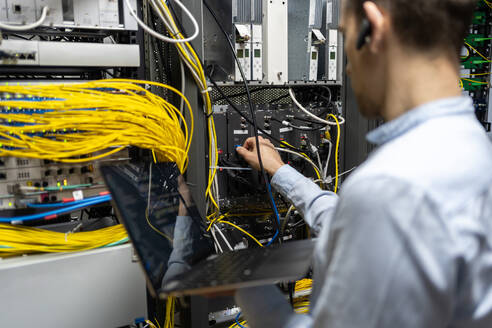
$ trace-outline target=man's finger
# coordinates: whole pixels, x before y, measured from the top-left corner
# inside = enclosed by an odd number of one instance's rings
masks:
[[[254,160],[255,156],[256,156],[254,152],[250,151],[247,149],[243,147],[237,147],[236,149],[237,153],[241,156],[248,162],[252,160]]]
[[[254,137],[251,137],[247,139],[244,144],[243,147],[247,149],[254,149],[254,148],[256,144],[255,139]]]
[[[247,149],[243,147],[237,147],[236,150],[236,152],[240,155],[245,158],[250,154],[250,151]]]

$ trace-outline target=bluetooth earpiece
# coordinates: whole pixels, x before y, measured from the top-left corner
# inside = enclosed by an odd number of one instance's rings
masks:
[[[368,19],[364,18],[361,23],[361,27],[357,41],[356,47],[358,51],[359,50],[362,49],[362,48],[365,44],[370,42],[370,38],[372,33],[372,27]]]

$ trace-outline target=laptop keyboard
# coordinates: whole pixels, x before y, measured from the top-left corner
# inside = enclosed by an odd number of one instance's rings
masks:
[[[187,275],[185,279],[181,282],[183,287],[197,287],[240,282],[247,280],[247,278],[252,276],[257,266],[261,264],[263,259],[268,256],[271,250],[261,249],[250,249],[247,251],[231,252],[222,254],[213,260],[209,260],[202,264]]]

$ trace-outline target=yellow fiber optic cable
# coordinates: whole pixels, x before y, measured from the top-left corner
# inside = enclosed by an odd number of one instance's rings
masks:
[[[484,85],[488,85],[489,83],[487,82],[479,81],[466,78],[461,78],[462,81],[465,81],[479,84]]]
[[[212,165],[212,156],[218,157],[217,143],[217,139],[214,122],[212,114],[212,106],[204,70],[198,57],[192,46],[187,42],[182,44],[180,43],[174,44],[182,57],[182,60],[189,64],[189,68],[194,72],[193,76],[201,90],[204,100],[208,122],[209,139],[214,140],[214,144],[210,143],[209,146],[209,163],[210,169],[208,182],[206,190],[206,195],[217,210],[219,207],[211,192],[211,188],[217,172],[216,165]],[[168,29],[169,34],[175,39],[184,38],[182,34],[179,30],[170,10],[165,1],[161,0],[161,4],[165,11],[165,16],[169,18],[172,29]],[[212,154],[212,149],[216,150]]]
[[[337,137],[335,153],[335,180],[334,193],[337,193],[338,189],[339,175],[339,166],[338,162],[339,152],[339,148],[341,133],[341,127],[338,119],[335,115],[331,114],[327,116],[331,116],[335,121],[337,125]]]
[[[181,172],[185,171],[188,164],[188,156],[193,130],[193,118],[191,106],[186,98],[177,90],[172,87],[155,82],[134,80],[113,79],[74,84],[60,84],[25,86],[0,86],[0,92],[12,97],[4,96],[0,103],[4,110],[0,115],[2,122],[0,128],[0,156],[12,156],[55,160],[61,162],[75,163],[91,161],[113,154],[129,145],[153,150],[158,160],[176,162]],[[140,85],[154,85],[171,90],[183,98],[190,113],[190,132],[186,126],[182,131],[179,120],[184,118],[177,108],[165,100],[151,93]]]
[[[93,231],[68,233],[63,233],[30,227],[6,224],[0,224],[0,257],[5,257],[33,253],[48,253],[73,252],[86,250],[117,245],[128,241],[128,237],[125,228],[121,224]]]
[[[463,42],[469,47],[481,57],[488,62],[492,62],[491,61],[490,59],[486,57],[476,49],[468,43],[467,42]]]
[[[236,225],[228,221],[226,221],[219,219],[218,222],[227,224],[242,232],[244,234],[251,238],[254,241],[261,247],[264,247],[255,237],[243,229]]]

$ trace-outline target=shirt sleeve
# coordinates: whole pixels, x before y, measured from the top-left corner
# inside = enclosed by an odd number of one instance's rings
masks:
[[[238,291],[236,298],[248,320],[253,320],[253,327],[284,327],[377,328],[441,328],[448,327],[453,318],[456,297],[457,267],[455,260],[449,253],[453,248],[453,238],[450,238],[431,199],[424,190],[393,178],[378,177],[364,180],[348,186],[343,191],[328,233],[323,233],[316,248],[317,255],[327,258],[315,271],[312,304],[309,315],[300,316],[286,309],[288,303],[278,290],[273,292],[271,287],[259,287],[249,291]]]
[[[327,255],[326,268],[321,268],[320,273],[315,279],[319,289],[316,303],[311,313],[315,327],[346,328],[358,327],[375,328],[408,328],[415,327],[432,328],[447,327],[451,319],[453,308],[455,277],[455,265],[446,254],[446,249],[451,249],[453,245],[447,243],[446,231],[432,202],[424,191],[405,182],[390,178],[378,177],[347,186],[344,190],[333,221],[330,227],[329,235],[324,238],[324,246],[316,250]]]
[[[324,225],[330,223],[333,214],[338,201],[338,196],[333,192],[321,190],[315,183],[301,174],[289,165],[283,165],[272,178],[272,186],[281,194],[291,202],[301,214],[315,235],[319,235]]]

